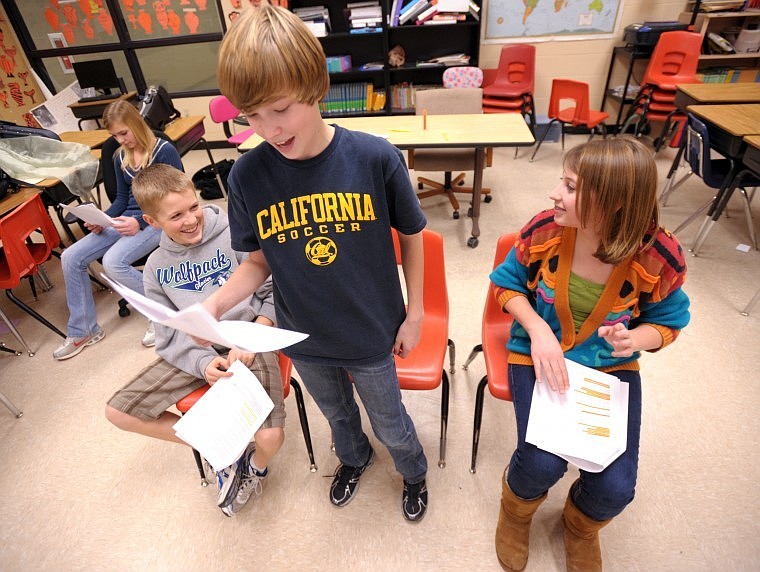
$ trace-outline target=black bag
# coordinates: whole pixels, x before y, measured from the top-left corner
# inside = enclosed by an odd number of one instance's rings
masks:
[[[19,187],[18,182],[7,174],[4,170],[0,169],[0,201],[8,194],[18,191]]]
[[[197,171],[191,178],[195,186],[200,192],[201,197],[206,200],[218,199],[224,197],[220,188],[211,164]],[[227,179],[234,162],[233,160],[227,159],[214,163],[219,174],[226,192],[227,190]]]
[[[151,128],[163,131],[168,123],[181,116],[181,114],[173,105],[172,101],[168,93],[164,87],[160,85],[158,86],[149,86],[144,94],[139,110],[140,113]]]

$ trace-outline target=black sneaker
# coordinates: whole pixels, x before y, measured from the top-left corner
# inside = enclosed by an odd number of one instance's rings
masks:
[[[330,501],[336,506],[341,507],[347,505],[354,497],[359,484],[359,480],[364,471],[372,465],[374,461],[374,451],[371,447],[369,457],[365,464],[359,467],[354,467],[342,464],[337,468],[330,490]]]
[[[425,480],[413,485],[404,480],[404,487],[402,499],[402,511],[405,518],[410,521],[420,521],[426,514],[428,499],[428,493]]]

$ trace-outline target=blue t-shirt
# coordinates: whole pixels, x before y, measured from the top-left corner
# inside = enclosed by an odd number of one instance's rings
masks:
[[[288,356],[310,362],[334,365],[370,363],[390,354],[398,328],[405,318],[404,302],[390,229],[395,228],[403,234],[414,234],[425,228],[426,220],[412,186],[402,153],[383,139],[367,134],[336,127],[334,137],[326,149],[313,159],[295,161],[287,159],[266,142],[238,158],[229,176],[229,214],[232,245],[235,250],[249,252],[261,249],[272,271],[278,326],[307,333],[309,338],[284,350]]]

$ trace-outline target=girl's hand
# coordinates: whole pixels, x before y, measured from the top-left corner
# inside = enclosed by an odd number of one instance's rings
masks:
[[[140,226],[137,220],[133,217],[128,217],[121,216],[113,218],[113,227],[123,236],[133,236],[139,232]]]
[[[629,357],[633,354],[635,350],[633,338],[630,331],[622,323],[618,323],[612,326],[601,326],[598,330],[598,336],[606,341],[613,348],[612,357]]]
[[[564,360],[564,355],[559,342],[549,326],[543,322],[543,326],[529,333],[531,340],[531,355],[534,365],[534,369],[537,382],[548,382],[551,389],[563,393],[569,388],[568,374]]]

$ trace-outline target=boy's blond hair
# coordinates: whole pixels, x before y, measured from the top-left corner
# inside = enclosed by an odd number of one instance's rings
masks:
[[[151,153],[156,143],[156,137],[135,106],[125,100],[117,100],[106,107],[103,113],[102,119],[105,129],[110,130],[114,124],[118,122],[122,123],[131,130],[138,144],[145,152],[142,161],[139,165],[134,165],[134,151],[123,147],[127,161],[122,161],[122,170],[130,166],[140,168],[147,166],[151,158]]]
[[[262,4],[259,8],[247,11],[236,20],[224,37],[220,47],[217,74],[219,89],[243,113],[253,112],[261,106],[285,97],[293,97],[297,102],[311,105],[324,98],[330,85],[325,55],[318,39],[295,14],[283,8]]]
[[[163,199],[171,193],[181,193],[189,190],[195,193],[195,188],[191,179],[187,174],[168,164],[156,163],[141,170],[135,177],[132,184],[132,193],[141,209],[146,214],[155,219],[158,215]]]
[[[583,227],[594,229],[601,237],[600,248],[594,255],[604,263],[618,264],[641,248],[644,241],[647,247],[654,242],[655,236],[647,236],[647,231],[654,225],[659,225],[659,212],[657,198],[657,168],[651,152],[636,139],[624,136],[591,141],[571,149],[564,158],[564,167],[577,175],[576,193],[578,218]]]

